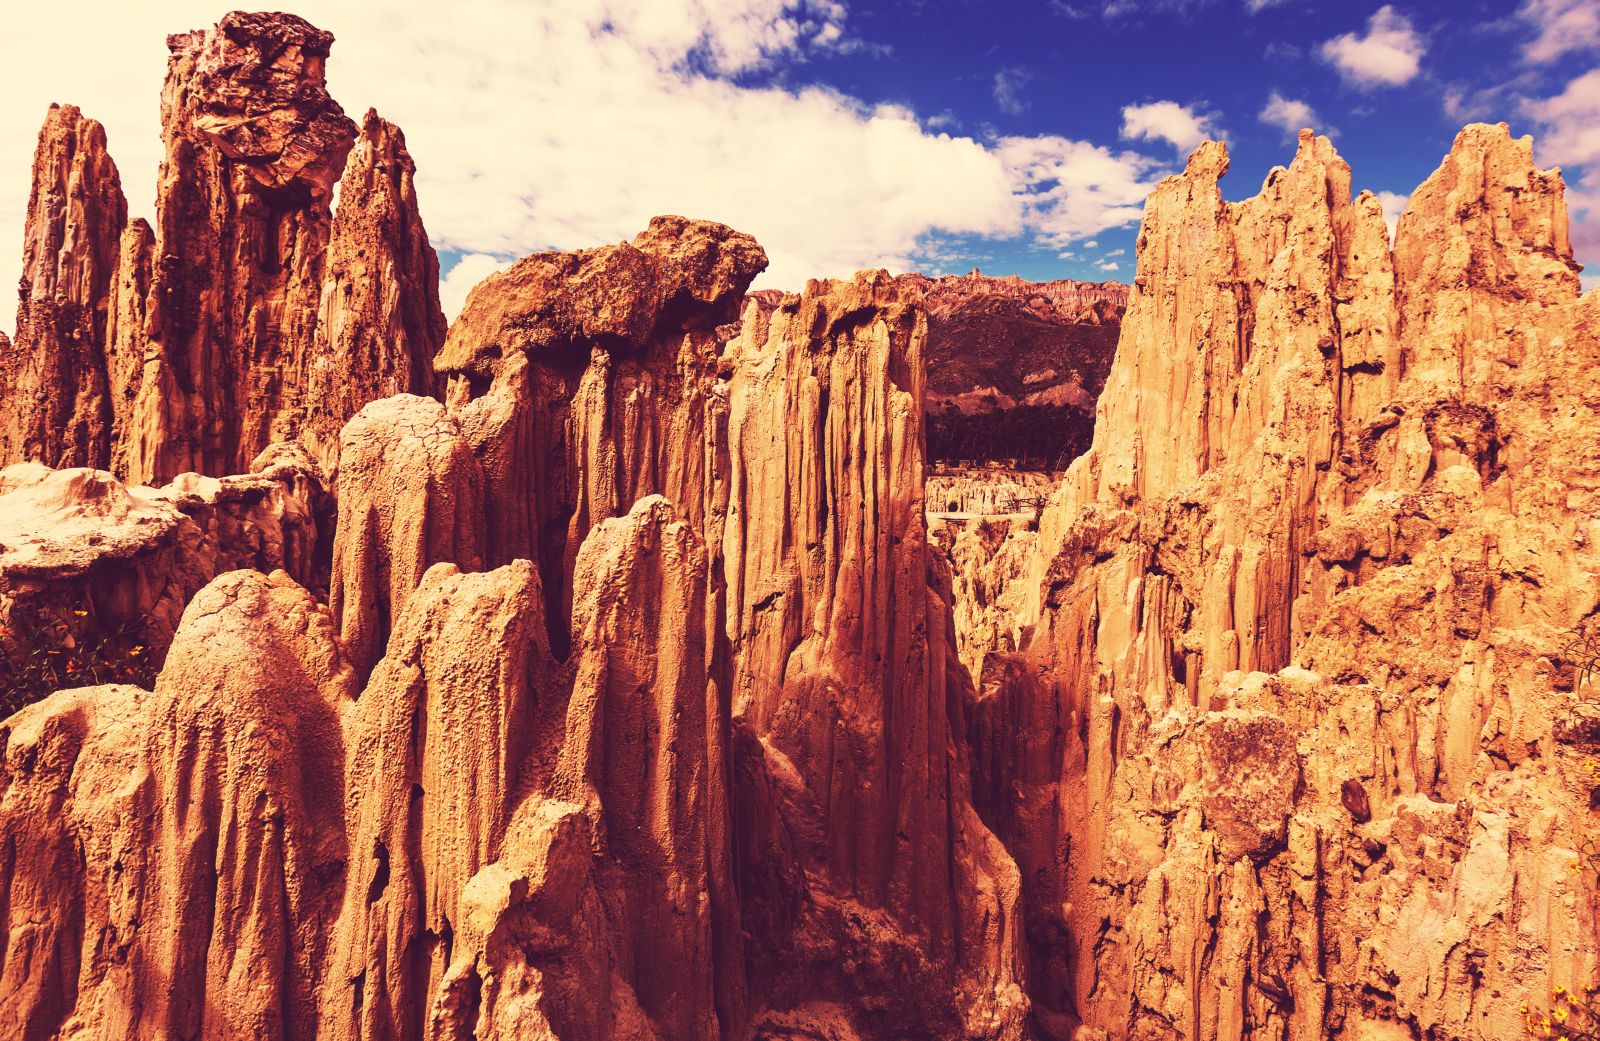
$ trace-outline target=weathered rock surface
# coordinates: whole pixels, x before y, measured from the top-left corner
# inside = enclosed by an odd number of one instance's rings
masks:
[[[338,881],[345,856],[339,794],[343,787],[338,715],[350,685],[335,646],[331,617],[286,576],[237,571],[219,578],[190,604],[156,690],[100,686],[63,692],[8,719],[0,728],[6,763],[0,775],[0,811],[8,841],[0,876],[7,898],[0,913],[0,989],[5,995],[7,1037],[163,1038],[178,1037],[313,1037],[313,994],[326,959],[323,925],[337,909]]]
[[[1094,405],[1112,361],[1130,287],[1116,282],[1094,283],[1069,280],[1031,282],[1016,276],[986,276],[976,269],[965,275],[935,277],[914,273],[897,276],[897,283],[918,295],[928,319],[926,421],[929,459],[941,465],[998,461],[1043,472],[1062,469],[1088,447],[1093,431]],[[750,293],[746,302],[770,315],[785,295],[770,289]],[[731,340],[738,327],[727,326],[722,337]]]
[[[158,183],[157,219],[146,321],[147,353],[124,435],[129,478],[141,482],[189,471],[211,474],[240,472],[267,444],[295,436],[311,357],[331,225],[330,198],[358,129],[326,91],[324,67],[333,36],[292,15],[231,13],[213,29],[169,37],[169,71],[161,100],[166,155]]]
[[[1228,161],[1222,145],[1202,145],[1183,174],[1160,185],[1145,209],[1136,281],[1089,453],[1075,463],[1041,522],[1037,553],[1000,600],[1023,606],[1021,651],[988,655],[972,730],[979,808],[1019,861],[1027,905],[1031,996],[1043,1035],[1133,1038],[1517,1036],[1522,1006],[1595,971],[1594,874],[1564,869],[1588,836],[1590,797],[1580,728],[1566,723],[1582,702],[1561,647],[1596,606],[1594,448],[1580,431],[1600,407],[1594,296],[1579,301],[1558,176],[1532,169],[1531,144],[1500,127],[1469,126],[1404,216],[1392,255],[1375,199],[1349,196],[1350,173],[1327,140],[1304,133],[1293,165],[1270,173],[1258,197],[1230,205],[1216,187]]]
[[[966,275],[935,278],[914,274],[900,276],[899,281],[920,291],[928,320],[926,363],[928,373],[927,428],[929,458],[945,464],[963,460],[1006,460],[1040,469],[1060,469],[1087,448],[1092,434],[1094,405],[1111,364],[1128,295],[1125,284],[1070,281],[1029,282],[1016,276],[992,277],[974,271]]]
[[[924,319],[913,293],[877,272],[843,283],[814,283],[767,314],[754,307],[738,340],[729,392],[728,446],[731,468],[726,538],[727,630],[734,657],[733,714],[750,736],[739,744],[742,775],[766,779],[740,789],[764,793],[739,811],[750,816],[744,858],[746,913],[762,915],[768,930],[755,954],[771,1012],[810,1015],[832,1003],[863,1037],[899,1030],[931,1036],[1016,1036],[1027,1008],[1019,992],[1016,868],[971,810],[959,708],[971,690],[956,656],[946,576],[928,547],[923,512]]]
[[[443,343],[447,326],[439,303],[439,265],[421,219],[414,184],[415,167],[400,129],[368,110],[345,168],[333,221],[311,357],[307,365],[302,438],[326,470],[336,468],[339,430],[366,403],[398,394],[438,397],[431,361]]]
[[[538,577],[528,562],[521,561],[491,573],[463,574],[451,563],[434,565],[398,617],[389,647],[348,720],[346,814],[350,851],[343,905],[330,946],[330,973],[321,995],[322,1038],[414,1038],[429,1036],[426,1014],[465,929],[466,885],[480,869],[501,857],[510,817],[524,791],[540,777],[529,757],[549,757],[566,695],[546,646]]]
[[[766,256],[754,240],[722,225],[661,216],[631,242],[575,253],[536,253],[475,287],[434,365],[450,382],[449,401],[488,478],[488,559],[493,565],[519,558],[536,560],[544,577],[553,647],[565,654],[576,551],[595,523],[623,513],[645,494],[664,494],[692,527],[703,531],[718,475],[715,411],[720,342],[716,330],[734,316],[749,282],[766,266]]]
[[[104,129],[74,106],[51,106],[39,135],[25,227],[23,266],[15,341],[0,347],[0,466],[32,460],[52,467],[109,466],[113,408],[106,367],[107,330],[127,209],[118,172],[107,151]]]
[[[765,258],[755,241],[719,225],[661,217],[629,244],[529,258],[479,287],[441,345],[429,254],[399,133],[370,115],[344,180],[349,214],[326,209],[355,132],[322,88],[327,36],[288,16],[231,15],[213,32],[174,38],[160,229],[127,223],[86,253],[60,248],[52,299],[106,301],[91,326],[45,324],[52,345],[92,330],[104,389],[100,449],[135,471],[195,461],[252,474],[129,488],[102,470],[23,463],[0,474],[0,622],[57,618],[73,642],[136,618],[166,659],[153,691],[113,684],[62,690],[0,723],[0,1038],[726,1041],[1513,1038],[1523,1005],[1600,971],[1592,826],[1600,721],[1586,653],[1600,605],[1600,297],[1579,298],[1560,185],[1504,127],[1470,126],[1412,201],[1395,241],[1326,138],[1303,134],[1296,159],[1242,204],[1222,201],[1225,148],[1205,144],[1146,207],[1138,270],[1091,446],[1036,509],[996,512],[1045,478],[927,483],[928,342],[940,285],[873,272],[739,305]],[[69,187],[105,150],[63,130],[41,147],[41,184],[67,179],[31,226],[67,238],[112,204]],[[1056,317],[1084,300],[1006,283],[990,295]],[[334,531],[313,454],[337,467]],[[203,223],[198,269],[173,247]],[[432,348],[449,405],[430,398]]]
[[[221,479],[185,475],[163,488],[127,487],[106,472],[80,468],[53,471],[39,464],[23,464],[0,471],[0,627],[7,631],[0,645],[8,670],[20,666],[22,656],[46,653],[48,648],[94,644],[113,636],[118,653],[140,646],[153,665],[160,666],[190,598],[219,574],[246,567],[265,573],[282,569],[314,589],[326,586],[327,568],[318,551],[319,534],[326,534],[331,521],[319,478],[308,460],[292,456],[263,460],[257,473]]]
[[[717,725],[706,676],[703,544],[661,496],[640,499],[627,516],[600,521],[578,555],[573,623],[573,680],[558,757],[542,772],[542,794],[523,801],[511,824],[503,859],[479,872],[465,889],[461,951],[434,1006],[434,1037],[516,1038],[542,1033],[567,1039],[736,1037],[744,967],[737,946],[738,922],[725,843],[711,829],[727,819],[728,789],[721,782],[725,724]],[[477,994],[475,1008],[456,999]]]
[[[402,395],[367,404],[345,427],[341,435],[337,536],[333,553],[329,605],[338,622],[344,650],[363,680],[387,644],[391,626],[431,565],[449,561],[474,572],[483,568],[485,501],[482,472],[453,418],[433,399]]]

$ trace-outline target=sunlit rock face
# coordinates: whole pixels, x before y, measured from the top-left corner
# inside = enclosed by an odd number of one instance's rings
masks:
[[[293,437],[311,354],[332,219],[332,193],[358,130],[325,88],[325,67],[333,36],[293,16],[233,14],[212,29],[171,36],[169,65],[161,103],[166,156],[157,185],[157,213],[144,326],[148,345],[124,433],[125,470],[134,481],[165,479],[185,470],[211,474],[237,472],[271,442]]]
[[[108,465],[113,421],[113,388],[107,384],[107,337],[127,208],[117,168],[109,156],[103,127],[73,106],[51,105],[39,135],[25,226],[22,275],[15,341],[0,346],[0,466],[32,460],[53,467]]]
[[[1095,405],[1114,355],[1130,287],[1116,282],[1095,283],[1066,280],[1031,282],[1016,276],[987,276],[976,270],[967,274],[936,277],[913,273],[896,276],[896,283],[919,298],[928,321],[925,356],[927,387],[925,402],[928,458],[940,468],[988,464],[1034,472],[1060,471],[1086,449],[1092,437]],[[748,300],[765,312],[772,311],[784,295],[771,289],[751,293]]]
[[[1579,299],[1558,176],[1532,168],[1530,143],[1500,126],[1469,126],[1403,217],[1392,253],[1376,200],[1349,196],[1350,173],[1326,139],[1303,133],[1294,163],[1269,174],[1260,195],[1234,205],[1220,197],[1226,150],[1207,144],[1151,196],[1139,241],[1139,269],[1090,452],[1073,467],[1044,512],[1031,562],[995,577],[1025,632],[1016,651],[987,656],[972,734],[979,809],[1019,861],[1029,916],[1030,989],[1039,1023],[1064,1038],[1079,1020],[1103,1037],[1517,1036],[1521,1006],[1596,968],[1592,873],[1565,870],[1587,838],[1589,794],[1583,701],[1567,645],[1596,605],[1593,473],[1600,460],[1584,430],[1600,401],[1593,297]]]
[[[719,328],[735,318],[746,288],[768,261],[756,240],[719,224],[660,216],[630,242],[574,253],[535,253],[473,289],[434,366],[449,383],[448,403],[488,477],[488,559],[497,564],[520,558],[536,560],[542,570],[553,649],[565,654],[576,555],[585,536],[600,520],[623,513],[644,494],[664,494],[698,531],[714,532],[725,495],[725,449],[720,440],[723,405]]]
[[[315,331],[304,377],[299,436],[326,470],[337,470],[340,427],[369,402],[395,395],[440,396],[431,361],[445,340],[446,323],[440,307],[438,261],[423,224],[414,180],[416,168],[400,129],[369,108],[345,167],[331,228]]]
[[[291,16],[232,15],[208,32],[175,37],[167,93],[169,162],[158,229],[126,221],[98,129],[71,109],[52,110],[34,179],[55,189],[34,216],[36,306],[10,349],[88,375],[67,388],[19,366],[40,407],[7,415],[0,523],[0,677],[41,653],[80,663],[130,625],[149,669],[58,676],[0,724],[0,1038],[638,1041],[964,1041],[1517,1037],[1523,1007],[1600,970],[1590,827],[1600,727],[1588,652],[1600,603],[1600,341],[1596,297],[1579,297],[1560,182],[1503,126],[1469,126],[1402,216],[1395,241],[1326,138],[1310,135],[1250,200],[1224,202],[1225,148],[1207,143],[1151,196],[1091,446],[1063,475],[970,469],[929,483],[930,346],[942,294],[1099,312],[1105,287],[1052,294],[1005,280],[928,280],[873,271],[787,293],[747,293],[767,256],[751,237],[715,223],[660,216],[629,242],[529,257],[481,284],[446,334],[402,136],[373,113],[356,129],[322,88],[328,35]],[[230,215],[206,227],[179,303],[174,238],[195,186]],[[280,266],[240,268],[272,228]],[[204,392],[175,374],[206,356]]]

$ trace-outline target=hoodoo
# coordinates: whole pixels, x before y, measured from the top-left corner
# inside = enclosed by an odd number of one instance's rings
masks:
[[[0,414],[0,465],[32,460],[51,466],[107,466],[110,452],[114,401],[108,378],[105,347],[127,208],[117,169],[109,156],[104,129],[73,106],[51,106],[39,136],[25,228],[23,267],[15,342],[0,346],[0,396],[8,405]]]

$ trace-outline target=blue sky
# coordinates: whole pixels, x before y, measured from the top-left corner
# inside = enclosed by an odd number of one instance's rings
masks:
[[[1050,0],[881,0],[851,7],[849,26],[868,48],[782,67],[772,79],[784,84],[823,83],[866,101],[903,104],[952,132],[988,139],[1005,135],[1058,135],[1135,150],[1169,170],[1181,165],[1183,150],[1165,141],[1124,135],[1124,108],[1169,101],[1205,118],[1206,127],[1227,140],[1234,161],[1224,189],[1235,200],[1254,193],[1270,168],[1293,157],[1293,132],[1262,117],[1273,96],[1310,107],[1314,130],[1330,134],[1354,173],[1354,188],[1406,195],[1433,171],[1465,121],[1505,121],[1517,135],[1542,129],[1530,108],[1600,66],[1592,3],[1530,4],[1481,0],[1435,3],[1317,3],[1283,0],[1256,8],[1240,0],[1148,3]],[[1058,250],[1029,235],[1001,238],[966,236],[939,244],[945,269],[958,270],[977,262],[987,271],[1035,278],[1128,278],[1136,224],[1094,235],[1100,247]],[[1394,13],[1385,25],[1408,25],[1419,45],[1416,73],[1383,77],[1352,75],[1326,45],[1350,34],[1363,43],[1380,8]],[[1560,54],[1527,56],[1548,26],[1574,45]],[[1585,235],[1589,258],[1600,266],[1600,240]],[[1119,272],[1104,274],[1100,265],[1120,261]]]
[[[278,0],[337,37],[328,65],[329,89],[354,116],[371,106],[404,128],[416,161],[423,216],[446,269],[444,297],[451,313],[482,275],[538,248],[576,249],[629,238],[660,212],[721,220],[758,237],[773,262],[758,284],[798,290],[808,276],[844,276],[861,267],[1128,280],[1142,198],[1204,136],[1225,137],[1234,156],[1225,191],[1232,199],[1253,195],[1271,166],[1288,162],[1300,124],[1331,134],[1353,169],[1355,186],[1380,192],[1392,211],[1435,168],[1465,121],[1504,121],[1536,138],[1536,160],[1567,172],[1578,256],[1600,268],[1600,0],[1314,3],[1304,0],[472,0]],[[203,0],[56,0],[7,13],[10,47],[0,70],[0,285],[16,283],[34,137],[50,102],[73,102],[104,123],[134,214],[150,216],[161,153],[158,112],[167,34],[213,24],[231,5]],[[11,327],[11,301],[0,293],[0,328]]]

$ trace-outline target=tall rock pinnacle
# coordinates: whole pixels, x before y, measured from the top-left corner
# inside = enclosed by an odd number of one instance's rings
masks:
[[[107,151],[104,129],[74,107],[52,105],[40,132],[26,221],[23,268],[15,342],[0,351],[0,465],[27,460],[54,466],[107,465],[113,421],[105,361],[108,315],[127,210],[118,172]]]
[[[439,303],[439,265],[420,216],[414,185],[415,167],[400,129],[369,110],[345,170],[333,223],[312,357],[307,368],[303,441],[326,466],[336,460],[340,428],[367,402],[397,394],[437,396],[432,361],[445,340],[446,322]]]
[[[1600,517],[1591,419],[1600,405],[1594,293],[1580,300],[1558,174],[1533,168],[1531,143],[1500,126],[1468,126],[1402,216],[1392,254],[1376,199],[1350,195],[1350,170],[1325,138],[1302,132],[1296,157],[1242,203],[1223,201],[1224,146],[1206,143],[1149,199],[1139,240],[1138,273],[1090,450],[1074,464],[1042,517],[1030,565],[1014,569],[1023,637],[1016,653],[989,653],[970,729],[980,810],[1021,867],[1029,925],[1030,996],[1045,1037],[1214,1038],[1518,1037],[1522,1004],[1536,1005],[1566,976],[1588,978],[1597,960],[1591,874],[1549,870],[1588,841],[1592,707],[1568,673],[1573,628],[1596,610],[1591,529]]]
[[[331,195],[358,130],[325,89],[324,65],[333,37],[295,16],[234,13],[209,30],[168,37],[171,54],[162,100],[163,133],[167,152],[158,183],[157,218],[146,325],[151,343],[126,430],[126,467],[131,480],[166,478],[188,469],[208,473],[239,472],[268,444],[297,434],[331,228]]]

